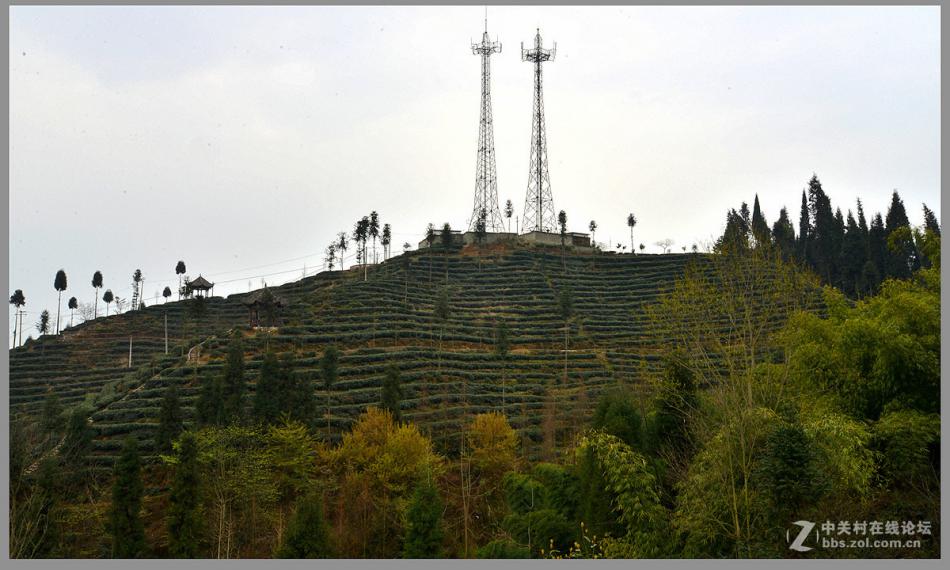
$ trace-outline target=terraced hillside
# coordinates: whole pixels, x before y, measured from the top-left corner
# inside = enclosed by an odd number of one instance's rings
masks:
[[[465,414],[502,409],[522,435],[526,454],[544,456],[543,442],[567,442],[588,417],[599,393],[618,385],[641,386],[646,374],[656,368],[663,347],[647,331],[642,308],[670,286],[690,262],[704,259],[696,255],[566,255],[553,251],[503,248],[476,256],[469,252],[411,252],[369,269],[366,281],[360,269],[326,272],[272,289],[284,302],[277,330],[250,329],[244,294],[209,299],[203,315],[194,315],[189,301],[170,303],[89,322],[66,330],[60,337],[46,336],[11,352],[10,398],[12,413],[38,413],[48,390],[55,391],[66,405],[88,402],[97,436],[94,446],[95,461],[104,467],[111,463],[125,434],[135,434],[148,454],[165,386],[178,383],[189,415],[203,377],[220,373],[228,331],[238,329],[246,336],[247,379],[253,390],[265,346],[295,353],[298,372],[312,378],[321,412],[318,424],[333,439],[368,406],[378,403],[384,370],[390,363],[400,367],[404,393],[403,418],[416,422],[447,451],[458,439],[459,419]],[[330,342],[341,348],[340,377],[328,395],[321,386],[318,358]],[[558,310],[558,292],[567,284],[573,292],[574,317],[570,326],[565,376],[564,321]],[[497,318],[506,320],[512,352],[506,362],[494,353],[493,330]],[[443,323],[434,317],[434,305],[443,288],[447,289],[451,316]],[[328,428],[323,415],[327,396],[331,406]],[[169,350],[165,353],[164,323],[167,314]],[[133,367],[128,367],[131,336]]]

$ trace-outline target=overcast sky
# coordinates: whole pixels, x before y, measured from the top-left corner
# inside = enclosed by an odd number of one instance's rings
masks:
[[[428,222],[464,227],[472,210],[478,129],[480,65],[469,44],[482,34],[483,7],[18,7],[11,7],[10,94],[10,288],[24,289],[30,326],[43,308],[56,309],[53,274],[64,267],[69,279],[68,296],[92,302],[91,274],[99,268],[115,294],[130,298],[132,272],[143,269],[146,298],[175,282],[174,263],[185,259],[189,276],[206,275],[221,295],[288,281],[323,267],[323,251],[332,237],[374,209],[393,227],[395,244],[418,243]],[[892,189],[899,189],[914,224],[921,223],[921,201],[939,212],[939,7],[494,7],[489,9],[489,30],[504,46],[492,59],[492,91],[500,202],[511,199],[521,217],[528,175],[533,76],[519,49],[540,26],[545,45],[557,42],[557,60],[545,65],[544,92],[554,209],[567,211],[570,231],[586,231],[591,218],[599,222],[598,241],[630,243],[625,214],[637,213],[636,244],[673,238],[674,250],[713,239],[723,228],[727,209],[758,195],[770,224],[786,205],[797,227],[801,191],[814,171],[836,205],[847,211],[860,196],[869,212],[886,209]]]

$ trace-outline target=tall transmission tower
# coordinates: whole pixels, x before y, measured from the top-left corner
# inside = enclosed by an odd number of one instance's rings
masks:
[[[543,49],[539,28],[534,39],[534,49],[525,49],[522,42],[522,60],[534,63],[534,99],[532,129],[532,144],[531,148],[528,185],[525,204],[523,228],[527,231],[542,231],[553,232],[556,227],[556,216],[554,208],[548,169],[548,162],[542,91],[542,63],[554,59],[556,50],[556,42],[553,49]]]
[[[502,43],[490,41],[487,29],[487,7],[486,9],[485,28],[480,44],[472,44],[472,53],[481,56],[481,102],[474,205],[469,225],[469,231],[475,231],[483,209],[485,213],[485,230],[489,232],[504,232],[504,226],[498,204],[496,167],[490,91],[490,55],[502,52]]]

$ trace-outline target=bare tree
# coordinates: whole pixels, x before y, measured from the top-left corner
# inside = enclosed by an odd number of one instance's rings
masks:
[[[663,253],[670,253],[670,247],[674,244],[674,240],[669,238],[665,238],[665,239],[655,242],[656,246],[660,247]]]

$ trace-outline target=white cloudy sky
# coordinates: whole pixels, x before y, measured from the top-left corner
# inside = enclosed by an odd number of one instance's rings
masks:
[[[332,237],[374,208],[393,227],[396,243],[419,241],[427,222],[465,225],[473,194],[479,99],[479,61],[468,44],[482,33],[482,7],[329,7],[12,7],[10,60],[10,287],[25,290],[31,324],[44,307],[55,311],[54,273],[64,267],[69,277],[68,296],[92,301],[91,274],[99,268],[116,295],[128,297],[133,269],[144,270],[148,298],[175,281],[174,264],[184,258],[193,277],[200,272],[219,283],[216,293],[247,291],[250,284],[285,282],[322,266],[323,250]],[[914,223],[920,223],[920,202],[939,209],[939,7],[663,7],[496,7],[489,10],[489,29],[505,46],[491,61],[500,200],[512,199],[520,216],[528,175],[532,75],[518,51],[540,25],[546,44],[557,41],[557,59],[545,67],[545,92],[551,179],[556,209],[568,212],[570,230],[584,232],[590,219],[598,220],[598,240],[627,243],[626,212],[637,213],[636,243],[672,238],[676,249],[719,235],[728,209],[758,194],[770,223],[785,204],[796,222],[801,189],[816,171],[835,204],[848,209],[860,195],[869,211],[885,210],[892,188],[900,190]]]

